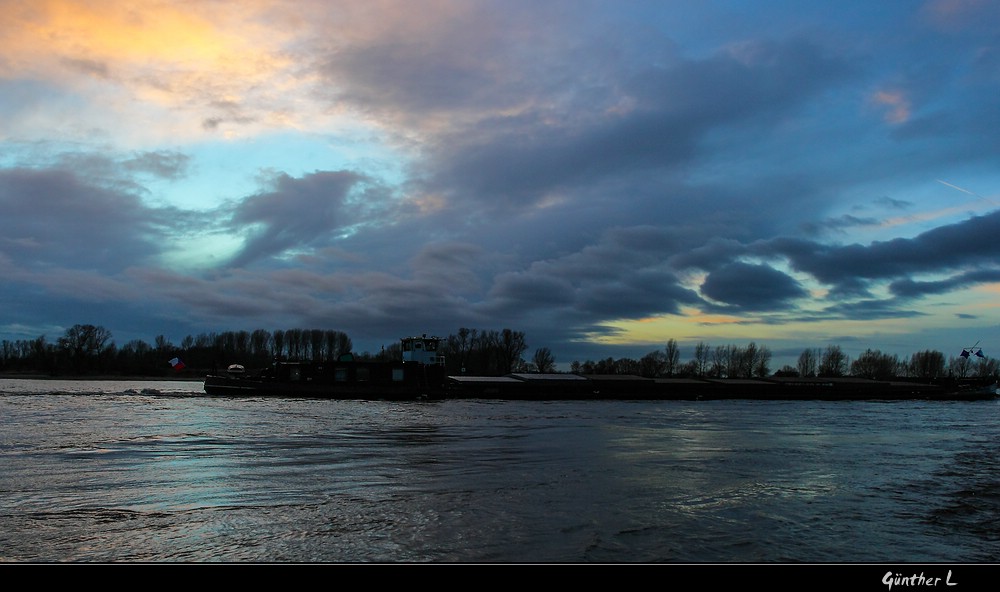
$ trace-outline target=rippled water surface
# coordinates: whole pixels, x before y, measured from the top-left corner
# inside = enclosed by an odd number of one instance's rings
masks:
[[[590,562],[992,562],[1000,558],[1000,405],[996,402],[816,402],[690,401],[554,402],[452,401],[416,403],[205,397],[198,382],[67,382],[0,379],[0,561]]]

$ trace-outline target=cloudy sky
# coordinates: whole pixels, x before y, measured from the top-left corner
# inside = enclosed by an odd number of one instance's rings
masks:
[[[361,352],[414,333],[448,335],[461,327],[524,330],[530,350],[549,346],[559,363],[645,354],[676,338],[688,360],[696,343],[768,345],[775,368],[794,361],[803,348],[837,344],[853,357],[868,347],[905,356],[928,348],[954,355],[979,340],[987,355],[1000,349],[1000,3],[990,0],[863,1],[369,0],[362,2],[250,0],[0,0],[0,339],[56,338],[77,322],[104,325],[119,343],[226,330],[314,328],[345,330]]]

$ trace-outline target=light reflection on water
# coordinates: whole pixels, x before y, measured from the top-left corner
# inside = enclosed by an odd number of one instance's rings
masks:
[[[997,402],[543,402],[455,401],[427,403],[211,398],[198,395],[200,385],[100,384],[75,383],[72,388],[35,381],[32,389],[0,380],[0,561],[642,562],[814,562],[993,561],[1000,553],[1000,463],[997,459]]]

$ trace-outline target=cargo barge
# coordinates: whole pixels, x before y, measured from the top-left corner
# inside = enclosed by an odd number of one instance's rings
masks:
[[[444,357],[439,354],[440,338],[424,336],[402,338],[402,359],[397,361],[364,361],[347,354],[332,362],[277,362],[267,369],[250,374],[239,365],[230,366],[225,373],[206,376],[204,388],[206,393],[215,396],[266,396],[338,399],[380,399],[403,400],[452,399],[551,400],[715,400],[738,399],[780,400],[978,400],[998,398],[998,384],[994,381],[946,379],[932,382],[882,381],[851,377],[831,378],[803,378],[773,377],[754,379],[676,378],[647,378],[625,375],[597,375],[514,373],[499,377],[446,375]]]

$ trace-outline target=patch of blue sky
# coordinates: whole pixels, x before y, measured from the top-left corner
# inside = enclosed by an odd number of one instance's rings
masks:
[[[248,197],[268,190],[267,181],[280,173],[296,178],[319,171],[349,170],[376,177],[383,183],[394,184],[402,180],[402,162],[397,155],[377,144],[327,135],[291,133],[278,133],[244,139],[204,143],[185,147],[181,150],[191,158],[189,169],[183,179],[166,179],[148,182],[152,199],[163,200],[172,205],[188,210],[205,211],[215,209],[228,202],[238,202]]]
[[[220,267],[233,258],[244,246],[244,237],[228,234],[213,233],[199,236],[185,236],[177,238],[161,252],[161,262],[166,268],[178,271],[192,271]]]

